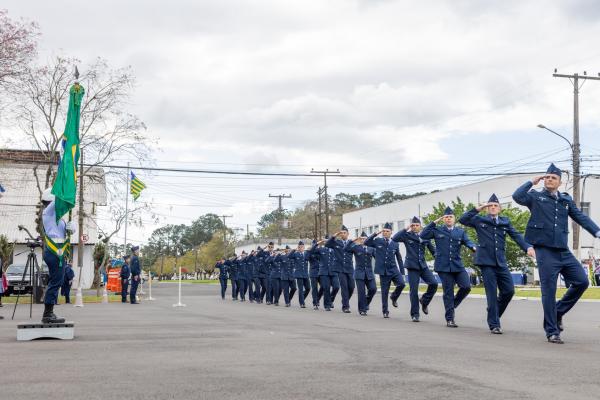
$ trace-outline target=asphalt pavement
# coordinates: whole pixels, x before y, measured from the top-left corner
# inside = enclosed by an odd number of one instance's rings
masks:
[[[0,391],[2,399],[40,399],[47,397],[63,399],[303,399],[479,399],[598,399],[600,391],[600,302],[580,302],[565,318],[564,345],[547,344],[542,327],[542,310],[540,301],[513,300],[502,321],[505,335],[490,335],[485,322],[485,299],[467,299],[457,310],[458,329],[446,329],[441,298],[437,296],[420,323],[410,322],[408,295],[403,293],[397,309],[391,308],[391,319],[382,319],[379,297],[372,302],[370,316],[362,317],[356,311],[356,297],[352,298],[352,314],[342,314],[337,298],[333,312],[299,309],[296,297],[291,308],[220,300],[217,285],[183,284],[183,308],[171,307],[177,300],[177,284],[164,283],[153,287],[154,301],[143,301],[141,305],[120,304],[87,304],[83,308],[61,305],[56,308],[57,314],[75,322],[75,340],[16,342],[16,324],[28,320],[28,306],[19,307],[15,321],[9,319],[12,305],[0,309],[5,319],[0,321]],[[35,305],[34,318],[41,319],[42,306]]]

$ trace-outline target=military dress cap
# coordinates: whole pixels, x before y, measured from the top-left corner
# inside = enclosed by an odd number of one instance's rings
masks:
[[[450,215],[454,215],[454,211],[448,206],[444,211],[444,216]]]
[[[257,251],[261,251],[262,250],[261,246],[258,246],[257,249]]]
[[[344,225],[342,225],[341,230],[342,231],[348,232],[348,228]]]
[[[557,175],[560,177],[561,177],[562,171],[557,167],[556,167],[554,163],[551,163],[546,172],[548,174],[552,174]]]
[[[488,202],[489,203],[498,203],[499,205],[499,200],[497,196],[496,196],[494,192],[489,199]]]
[[[304,245],[304,242],[303,241],[299,241],[298,244],[298,246],[300,246]]]
[[[126,255],[122,258],[125,260],[127,260],[131,258],[131,256],[130,255]]]
[[[359,236],[364,237],[368,237],[368,236],[365,231],[362,231],[361,235]]]
[[[419,218],[415,216],[411,219],[411,224],[421,224],[421,222]]]
[[[289,250],[290,248],[287,244],[285,247],[286,250]]]
[[[274,242],[269,242],[268,246],[269,245],[270,246],[274,246]]]
[[[385,223],[383,227],[383,229],[388,230],[392,230],[392,225],[388,222],[389,223]]]
[[[140,247],[136,245],[137,246],[133,246],[131,249],[132,252],[134,252],[138,250],[139,250]]]

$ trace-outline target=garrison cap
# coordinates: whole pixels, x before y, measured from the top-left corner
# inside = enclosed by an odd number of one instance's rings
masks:
[[[499,200],[496,195],[495,193],[493,194],[492,194],[488,201],[488,203],[498,203],[499,205]]]
[[[383,229],[388,230],[392,230],[392,225],[388,222],[384,224]]]
[[[419,218],[415,216],[411,219],[411,224],[421,224],[421,222]]]
[[[448,206],[444,211],[444,216],[450,215],[454,215],[454,211]]]
[[[557,175],[560,177],[561,177],[562,171],[557,167],[556,167],[554,163],[551,163],[546,172],[548,174],[552,174]]]

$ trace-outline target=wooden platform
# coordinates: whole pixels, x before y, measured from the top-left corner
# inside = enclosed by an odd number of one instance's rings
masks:
[[[74,338],[74,322],[70,321],[67,321],[63,323],[23,323],[17,326],[17,341],[28,341],[38,339],[57,339],[70,340]]]

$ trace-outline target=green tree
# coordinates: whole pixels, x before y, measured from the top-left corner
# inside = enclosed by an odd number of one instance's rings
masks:
[[[0,235],[0,268],[3,272],[8,266],[14,249],[14,244],[9,242],[7,237],[4,235]]]

